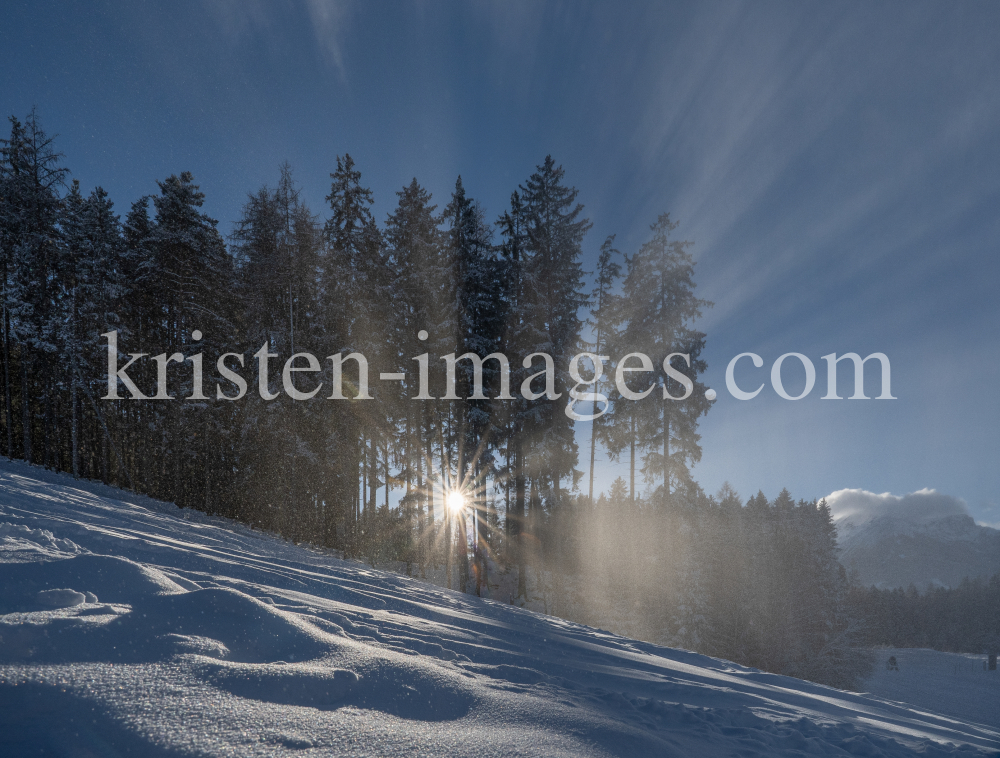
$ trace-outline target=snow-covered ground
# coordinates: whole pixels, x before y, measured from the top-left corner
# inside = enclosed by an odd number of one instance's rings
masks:
[[[907,651],[899,651],[900,671],[873,678],[872,689],[909,705],[839,691],[625,638],[375,570],[216,519],[4,460],[0,472],[0,755],[193,755],[554,756],[955,755],[1000,754],[1000,721],[985,708],[963,714],[957,687],[933,693],[940,674],[912,675]],[[979,698],[997,692],[995,678],[985,680]]]
[[[932,711],[959,719],[990,725],[996,730],[1000,729],[1000,671],[989,671],[987,667],[987,655],[980,655],[948,653],[925,649],[878,648],[874,671],[864,686],[867,691],[887,700],[904,701]],[[890,656],[896,659],[896,670],[888,667]]]

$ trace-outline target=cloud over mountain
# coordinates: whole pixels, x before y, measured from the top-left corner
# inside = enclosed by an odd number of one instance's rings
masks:
[[[862,489],[847,489],[839,490],[826,497],[835,522],[846,521],[859,525],[883,517],[893,520],[922,523],[952,516],[969,516],[969,510],[964,500],[925,488],[918,491],[900,496],[889,493],[876,494]]]
[[[928,488],[901,496],[888,493],[877,494],[860,489],[843,489],[833,493],[826,498],[838,530],[841,562],[861,584],[885,587],[904,587],[913,584],[920,588],[931,586],[956,586],[966,577],[987,577],[1000,571],[1000,531],[975,523],[964,500]]]

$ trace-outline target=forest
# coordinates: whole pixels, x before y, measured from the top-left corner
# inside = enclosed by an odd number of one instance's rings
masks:
[[[23,121],[13,116],[0,156],[3,404],[0,450],[8,456],[234,519],[292,540],[422,576],[443,567],[446,586],[480,594],[500,586],[487,570],[517,579],[503,603],[542,598],[547,612],[654,642],[697,650],[748,665],[844,687],[855,686],[867,669],[861,622],[837,557],[835,528],[825,503],[755,495],[745,502],[727,485],[716,495],[706,495],[689,472],[701,455],[698,422],[712,407],[703,384],[705,336],[695,322],[711,304],[697,297],[691,244],[673,236],[677,224],[666,212],[651,222],[647,239],[637,250],[620,253],[612,235],[600,243],[595,272],[583,270],[584,244],[591,225],[562,168],[549,156],[511,193],[509,206],[492,219],[458,180],[442,209],[416,180],[398,190],[396,206],[381,224],[372,216],[373,198],[350,154],[338,157],[322,213],[306,206],[289,165],[276,170],[275,184],[251,191],[229,237],[201,210],[205,197],[189,172],[168,176],[121,214],[101,187],[85,191],[32,111]],[[130,378],[164,399],[107,399],[107,334],[113,330],[121,366],[134,354],[201,355],[207,367],[225,353],[262,350],[283,360],[299,352],[363,354],[377,372],[404,373],[399,382],[372,382],[373,402],[298,402],[280,391],[280,372],[252,377],[260,385],[238,403],[216,399],[233,386],[211,371],[201,394],[191,387],[191,372],[173,371],[160,383],[155,361],[136,362]],[[643,353],[658,367],[674,352],[673,371],[631,372],[624,386],[604,382],[607,403],[583,449],[566,410],[570,358],[582,350],[615,357]],[[483,366],[483,393],[475,392],[469,361],[454,365],[458,393],[446,393],[441,356],[510,354],[512,387],[527,381],[532,392],[502,399],[495,360]],[[623,473],[606,494],[593,492],[596,445],[602,446]],[[554,371],[535,375],[519,359],[540,352],[553,358]],[[429,360],[424,388],[412,361]],[[345,371],[346,396],[358,396]]]
[[[851,586],[847,603],[856,617],[867,619],[861,638],[866,644],[927,648],[952,652],[977,654],[1000,651],[1000,574],[989,577],[965,578],[956,588],[934,587],[921,592],[913,585],[907,588],[884,589]]]

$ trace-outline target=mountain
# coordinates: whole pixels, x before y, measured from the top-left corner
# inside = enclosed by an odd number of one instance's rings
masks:
[[[828,497],[838,531],[841,564],[863,585],[885,588],[916,586],[920,589],[934,586],[955,587],[966,577],[988,577],[1000,572],[1000,530],[977,524],[967,512],[962,501],[926,489],[904,496],[878,495],[860,490],[841,490]]]
[[[765,673],[684,651],[664,648],[383,572],[197,512],[21,464],[0,461],[0,755],[275,756],[712,756],[805,755],[939,756],[997,754],[1000,738],[996,728],[934,713],[933,703],[913,706]]]

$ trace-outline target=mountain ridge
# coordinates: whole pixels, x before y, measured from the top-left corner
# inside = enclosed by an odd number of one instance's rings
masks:
[[[841,562],[854,580],[863,585],[883,589],[914,586],[922,590],[932,587],[956,587],[966,578],[988,577],[1000,572],[1000,530],[979,524],[968,514],[954,514],[939,516],[923,515],[911,520],[891,512],[864,520],[846,517],[836,522]]]

